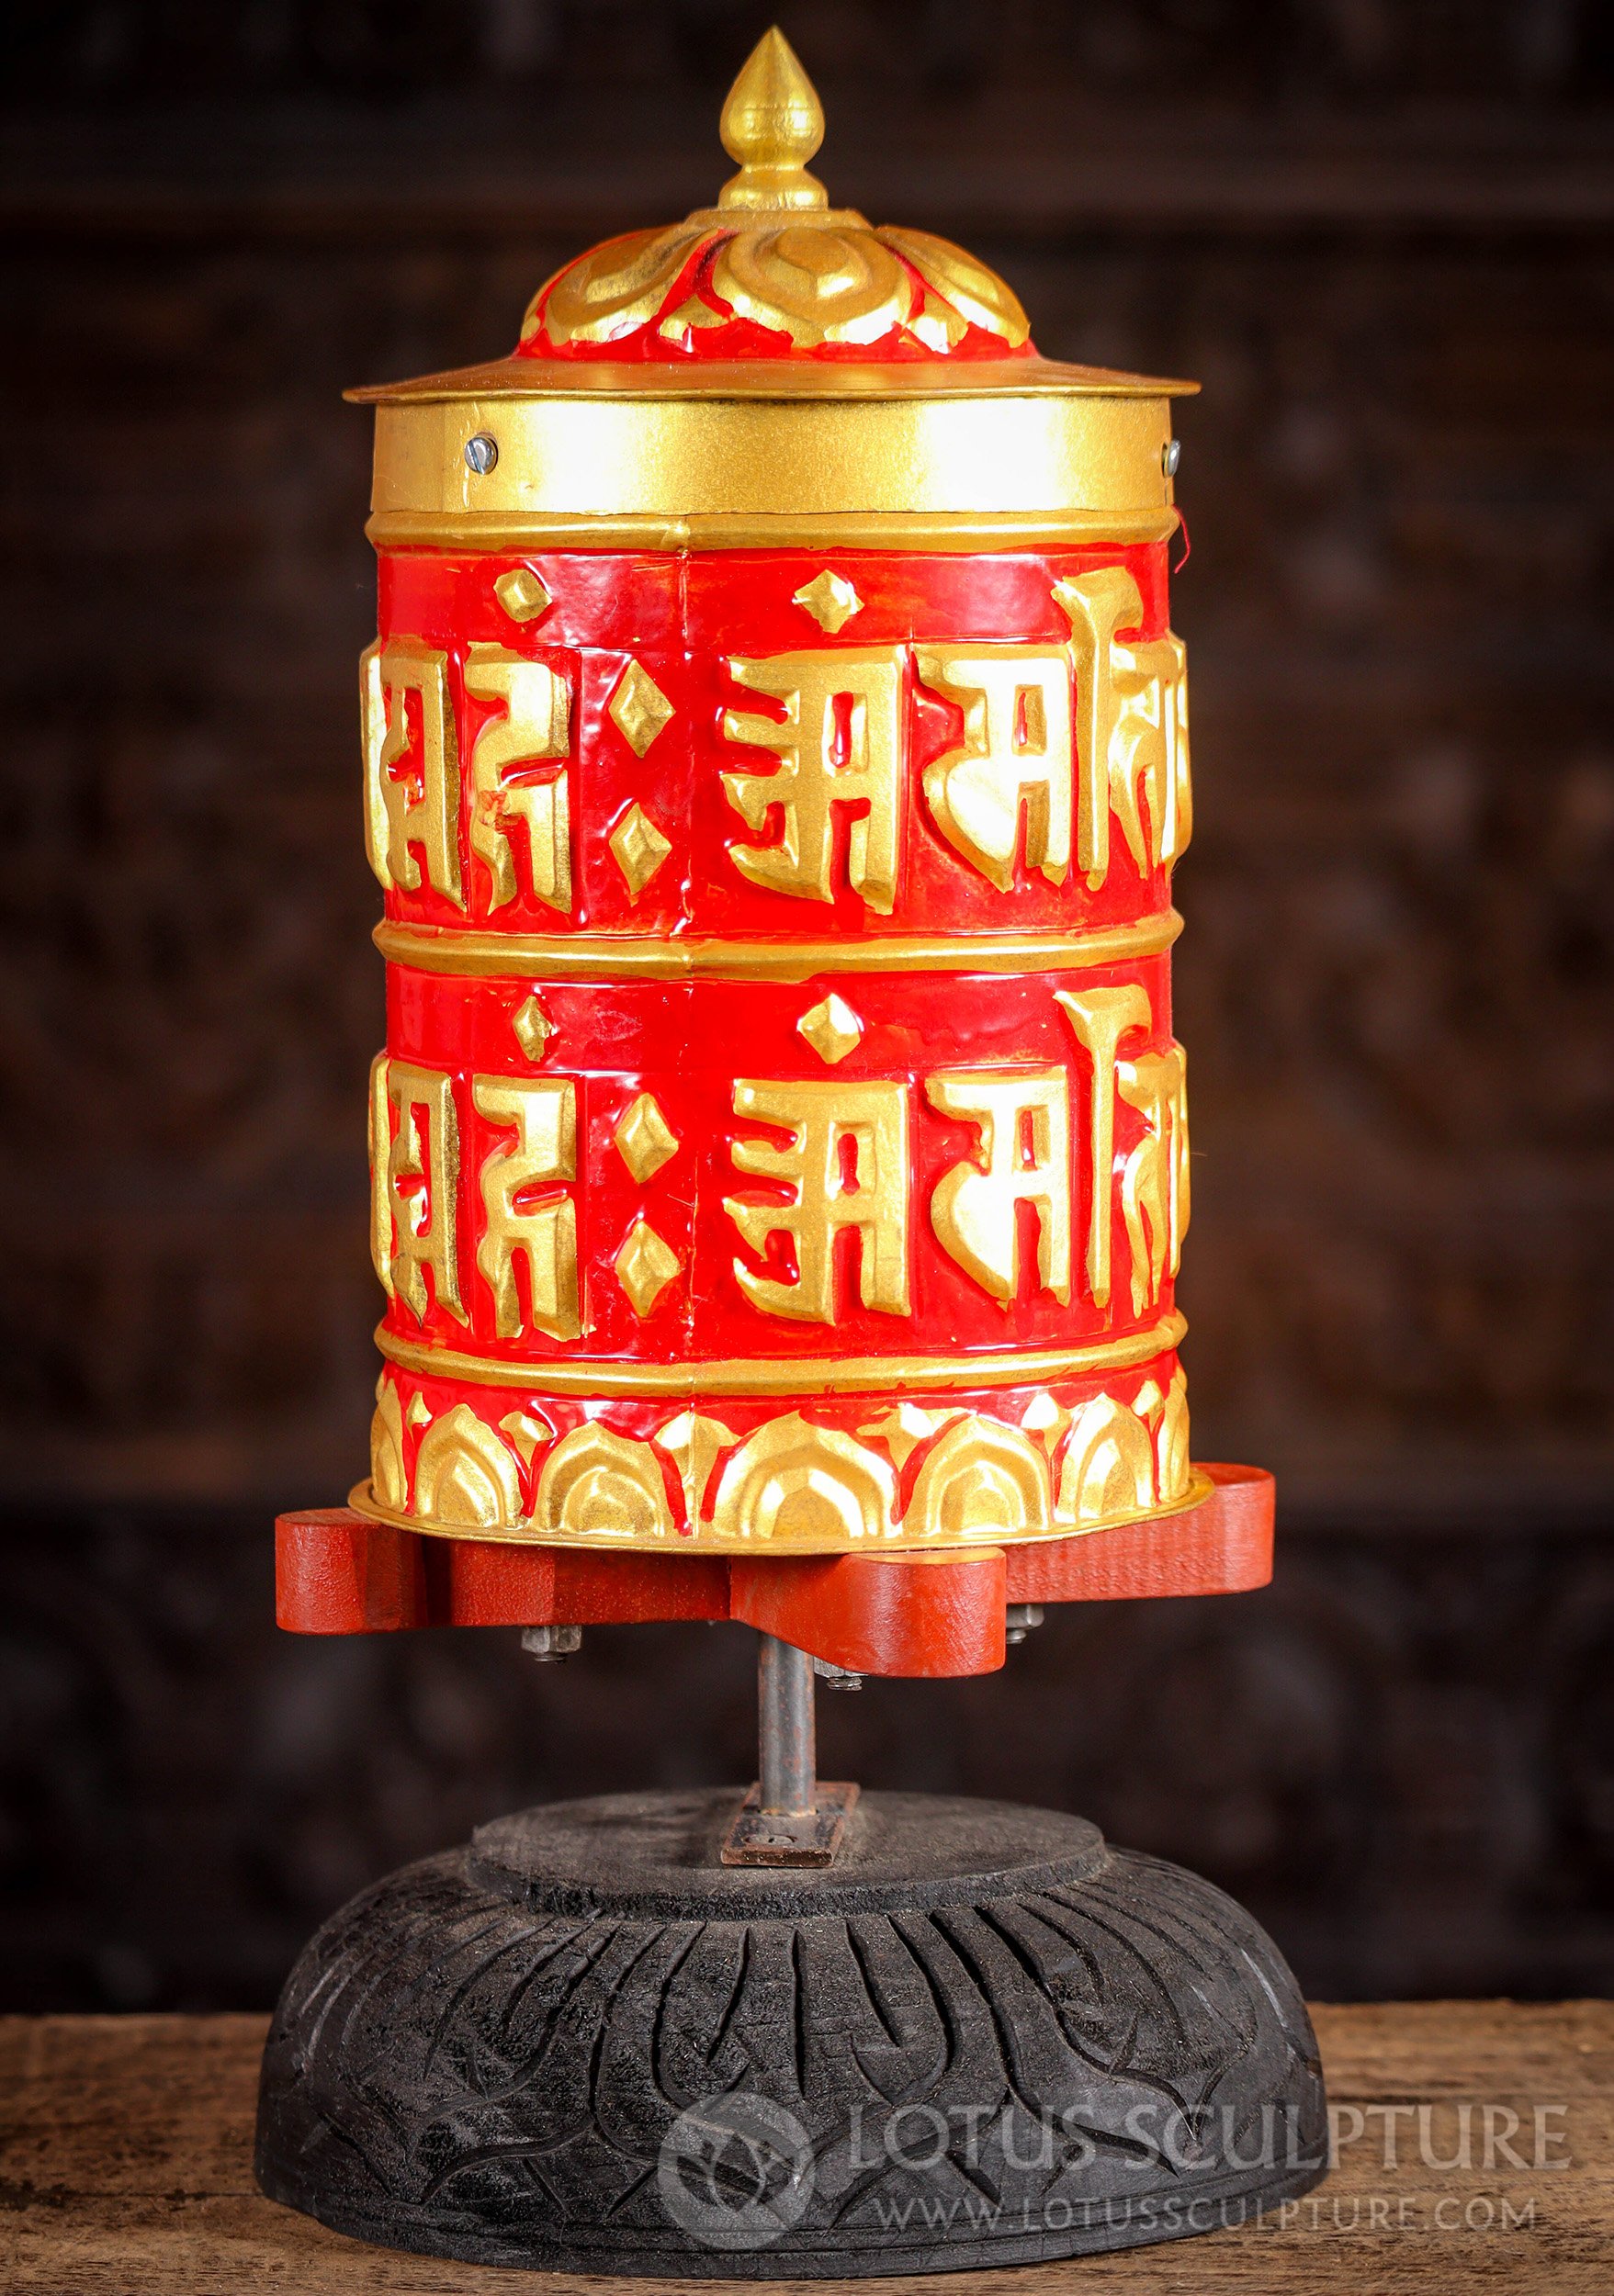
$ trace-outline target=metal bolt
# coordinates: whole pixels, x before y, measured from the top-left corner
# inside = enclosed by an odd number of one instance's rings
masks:
[[[581,1628],[574,1625],[529,1626],[522,1634],[522,1647],[533,1659],[544,1663],[558,1662],[581,1650]]]
[[[467,441],[464,449],[464,459],[471,473],[480,476],[487,475],[493,469],[499,458],[498,444],[491,434],[476,433]]]
[[[1007,1606],[1005,1615],[1006,1644],[1015,1646],[1023,1642],[1031,1630],[1042,1625],[1044,1614],[1042,1604],[1011,1604]]]
[[[1167,442],[1162,451],[1162,466],[1167,479],[1174,478],[1178,471],[1181,456],[1181,442],[1174,437]]]
[[[841,1668],[818,1657],[814,1661],[815,1671],[828,1689],[854,1692],[861,1691],[863,1685],[863,1674]]]

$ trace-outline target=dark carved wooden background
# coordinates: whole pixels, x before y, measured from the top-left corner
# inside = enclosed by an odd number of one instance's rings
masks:
[[[1194,1066],[1195,1211],[1185,1286],[1197,1450],[1276,1466],[1285,1491],[1280,1583],[1266,1596],[1060,1616],[990,1682],[825,1698],[826,1769],[877,1784],[980,1789],[1083,1806],[1123,1839],[1186,1858],[1243,1895],[1318,1992],[1569,1991],[1614,1982],[1614,1085],[1609,991],[1614,924],[1614,19],[1593,0],[822,1],[782,13],[828,104],[824,173],[838,197],[963,238],[1007,272],[1049,353],[1202,377],[1180,424],[1192,548],[1175,613],[1191,663],[1200,829],[1180,879],[1179,1025]],[[15,2006],[264,2003],[311,1924],[362,1880],[524,1797],[740,1774],[749,1761],[748,1638],[738,1628],[603,1633],[566,1669],[533,1670],[503,1634],[299,1645],[268,1624],[272,1505],[336,1499],[362,1466],[377,1299],[364,1250],[363,1078],[381,1022],[357,800],[353,659],[370,632],[366,424],[340,388],[497,353],[541,276],[585,242],[710,197],[717,102],[767,13],[732,0],[264,0],[240,6],[20,0],[6,42],[3,947],[5,1598],[0,1618],[0,1998]]]

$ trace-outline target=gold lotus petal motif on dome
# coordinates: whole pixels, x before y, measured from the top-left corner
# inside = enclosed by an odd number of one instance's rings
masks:
[[[788,334],[794,346],[801,350],[827,343],[869,344],[905,323],[916,298],[905,269],[872,233],[834,228],[825,222],[793,219],[779,229],[740,231],[723,242],[713,264],[712,287],[738,317]]]
[[[729,324],[731,315],[704,301],[698,295],[691,294],[659,320],[657,334],[669,343],[677,343],[692,335],[694,332]]]
[[[939,356],[944,356],[954,349],[968,331],[968,321],[935,295],[926,292],[920,311],[910,322],[910,332],[928,349]]]
[[[965,320],[999,337],[1014,349],[1029,341],[1030,322],[1017,298],[999,276],[956,244],[928,232],[899,227],[882,226],[875,236],[910,264],[934,295]]]
[[[522,325],[524,343],[542,325],[557,347],[572,343],[606,343],[649,322],[660,312],[700,242],[709,234],[709,226],[687,224],[638,231],[594,248],[559,273],[535,297]]]

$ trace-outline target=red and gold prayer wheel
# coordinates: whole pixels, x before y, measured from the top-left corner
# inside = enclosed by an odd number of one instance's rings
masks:
[[[722,132],[739,167],[714,208],[589,252],[540,289],[509,359],[358,396],[375,404],[379,633],[361,672],[368,852],[384,891],[389,1030],[372,1086],[373,1247],[387,1300],[370,1478],[351,1500],[368,1517],[450,1536],[659,1552],[806,1555],[1053,1539],[1196,1505],[1173,1284],[1189,1207],[1183,1054],[1171,1037],[1171,871],[1191,827],[1183,650],[1168,625],[1171,383],[1044,361],[1004,282],[952,244],[832,208],[807,165],[823,132],[817,98],[773,34],[730,96]]]

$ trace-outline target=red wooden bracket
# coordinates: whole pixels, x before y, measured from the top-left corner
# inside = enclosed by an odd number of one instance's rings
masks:
[[[730,1566],[730,1615],[850,1671],[913,1677],[963,1676],[1000,1668],[1005,1660],[1005,1557],[999,1548],[933,1555],[904,1553],[735,1559]]]
[[[1058,1540],[944,1552],[769,1558],[626,1553],[428,1536],[372,1521],[346,1508],[301,1511],[277,1520],[277,1616],[284,1629],[309,1634],[352,1634],[438,1626],[587,1625],[739,1618],[851,1671],[915,1677],[973,1676],[1003,1664],[1005,1604],[1149,1598],[1249,1591],[1271,1578],[1274,1482],[1262,1469],[1209,1465],[1212,1493],[1200,1506],[1174,1514]]]
[[[1213,1486],[1205,1503],[1189,1510],[1067,1539],[1020,1543],[1006,1549],[1008,1602],[1033,1604],[1214,1594],[1250,1591],[1268,1584],[1272,1577],[1275,1493],[1274,1478],[1264,1469],[1238,1465],[1196,1463]]]

